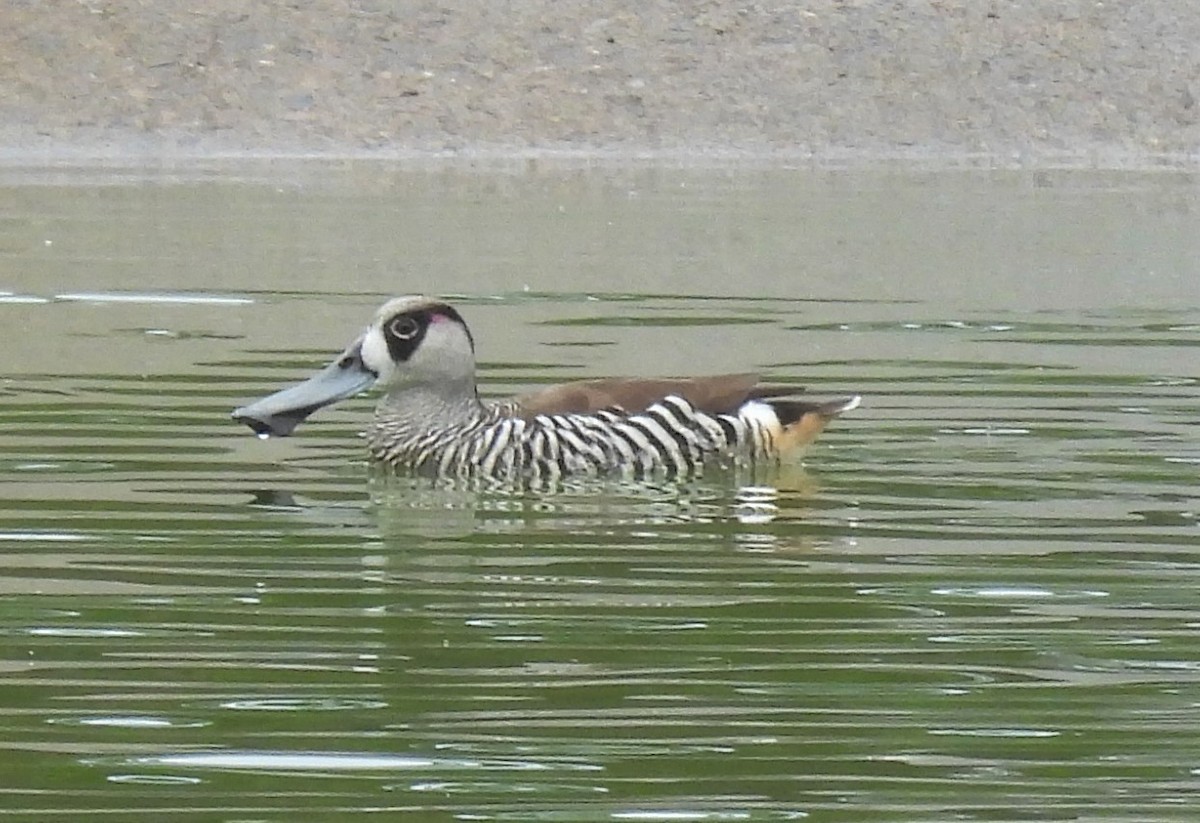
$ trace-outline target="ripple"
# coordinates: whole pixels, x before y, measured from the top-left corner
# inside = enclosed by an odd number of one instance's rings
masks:
[[[264,698],[262,699],[242,699],[220,703],[221,708],[246,711],[266,711],[277,712],[288,711],[305,712],[359,710],[373,710],[388,707],[388,702],[376,700],[335,698]]]
[[[211,725],[209,721],[194,720],[182,721],[160,716],[133,715],[129,716],[98,716],[49,719],[45,722],[55,725],[74,725],[94,727],[109,727],[113,728],[146,730],[151,729],[167,729],[198,728]]]
[[[940,434],[961,434],[1002,436],[1027,435],[1032,433],[1032,429],[1021,427],[943,427],[936,430]]]
[[[955,736],[1001,738],[1047,738],[1058,737],[1061,733],[1057,731],[1041,729],[1001,728],[978,728],[970,729],[945,728],[941,729],[929,729],[927,734],[941,736]]]
[[[18,294],[11,292],[0,292],[0,303],[7,304],[40,304],[49,303],[48,299],[31,295]]]
[[[653,809],[639,808],[599,812],[594,808],[540,812],[535,819],[520,813],[505,813],[482,815],[460,813],[454,816],[459,820],[521,820],[560,821],[564,823],[573,823],[577,821],[593,821],[598,819],[632,821],[646,821],[650,823],[657,821],[752,821],[759,820],[782,821],[793,821],[808,820],[810,812],[788,809],[745,807],[741,808],[684,809],[672,808]]]
[[[1005,599],[1022,598],[1092,598],[1109,597],[1109,592],[1090,590],[1084,590],[1057,592],[1052,590],[1036,587],[1012,587],[996,586],[979,588],[959,587],[936,588],[931,590],[931,594],[942,596],[953,596],[977,598]]]
[[[15,541],[19,542],[30,541],[61,542],[76,542],[94,539],[88,535],[77,533],[53,532],[7,531],[0,531],[0,541]]]
[[[546,763],[522,760],[449,758],[368,753],[329,752],[222,751],[218,752],[190,752],[128,758],[124,762],[130,765],[235,770],[258,770],[359,772],[434,770],[528,771],[600,771],[601,767],[588,764],[572,763]]]
[[[255,301],[249,298],[232,297],[207,294],[169,293],[130,293],[108,292],[80,292],[54,295],[56,300],[101,303],[177,304],[216,305],[252,305]]]
[[[384,790],[403,790],[452,794],[472,794],[484,792],[491,794],[517,794],[550,793],[560,795],[565,793],[586,794],[608,794],[610,790],[605,787],[546,782],[532,783],[505,781],[462,781],[434,780],[416,782],[406,785],[383,786]]]
[[[741,821],[754,819],[755,815],[750,810],[654,810],[647,809],[612,812],[608,817],[614,820],[637,821],[646,821],[653,823],[660,821]],[[780,819],[799,820],[807,818],[809,814],[802,812],[787,813]]]
[[[75,638],[130,638],[147,636],[142,632],[124,629],[98,628],[79,628],[45,627],[28,629],[26,633],[31,636],[44,637]]]
[[[150,775],[128,774],[117,774],[106,777],[107,781],[113,783],[148,785],[195,785],[203,782],[200,778],[175,775]]]

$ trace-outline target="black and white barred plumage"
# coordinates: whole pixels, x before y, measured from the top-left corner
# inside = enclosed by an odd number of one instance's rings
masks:
[[[529,476],[556,477],[577,474],[595,475],[626,471],[641,473],[661,471],[671,475],[690,474],[716,458],[749,461],[769,459],[775,455],[775,439],[768,419],[774,415],[764,402],[740,415],[703,413],[683,397],[668,396],[633,415],[615,407],[590,413],[540,414],[528,418],[516,415],[511,404],[487,407],[477,419],[444,428],[427,429],[420,433],[382,418],[373,423],[367,433],[369,449],[377,461],[440,475],[476,474],[499,477]]]

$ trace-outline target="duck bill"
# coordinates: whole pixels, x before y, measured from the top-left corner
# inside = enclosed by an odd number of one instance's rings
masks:
[[[247,425],[259,436],[288,436],[297,425],[318,409],[359,393],[372,385],[378,376],[362,362],[361,339],[353,344],[334,361],[304,382],[280,391],[233,411],[232,419]]]

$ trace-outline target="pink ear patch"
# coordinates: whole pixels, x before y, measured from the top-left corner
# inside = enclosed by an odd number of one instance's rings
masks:
[[[431,312],[429,318],[430,325],[431,324],[442,322],[446,322],[450,320],[450,318],[443,314],[435,312]]]

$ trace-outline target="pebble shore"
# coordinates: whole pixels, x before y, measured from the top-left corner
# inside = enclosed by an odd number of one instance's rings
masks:
[[[662,0],[399,2],[368,0],[180,4],[149,0],[86,0],[52,3],[13,0],[0,11],[0,155],[75,154],[83,156],[256,154],[381,155],[784,156],[846,161],[895,158],[1000,164],[1057,161],[1102,165],[1191,164],[1200,154],[1200,4],[1185,0],[1147,2],[948,0],[941,2],[666,2]]]

